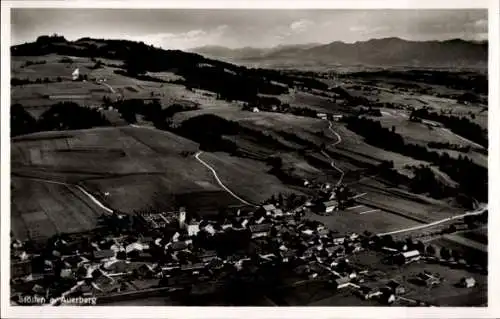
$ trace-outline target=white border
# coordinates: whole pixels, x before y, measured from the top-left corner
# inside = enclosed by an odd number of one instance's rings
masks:
[[[489,249],[489,275],[488,308],[422,308],[346,307],[304,307],[270,308],[257,307],[249,308],[221,307],[87,307],[11,307],[8,300],[10,271],[9,254],[10,208],[10,140],[9,136],[10,90],[10,8],[39,8],[44,7],[63,8],[176,8],[289,9],[319,9],[323,8],[338,9],[378,9],[382,8],[407,9],[430,9],[489,8],[489,139],[489,248],[494,247],[499,238],[498,230],[500,216],[495,215],[500,209],[498,191],[499,163],[499,140],[500,136],[499,123],[499,50],[499,4],[497,0],[432,0],[404,1],[392,0],[384,1],[376,0],[368,1],[364,0],[294,1],[286,0],[220,1],[170,1],[133,0],[123,1],[79,1],[2,1],[1,2],[1,32],[2,36],[1,57],[1,79],[2,83],[0,127],[1,131],[1,261],[1,318],[97,318],[101,317],[118,318],[232,318],[236,317],[249,318],[261,317],[268,318],[293,318],[316,317],[367,318],[371,317],[394,318],[408,317],[429,318],[491,318],[500,317],[499,305],[500,285],[498,266],[500,265],[500,252],[496,249]]]

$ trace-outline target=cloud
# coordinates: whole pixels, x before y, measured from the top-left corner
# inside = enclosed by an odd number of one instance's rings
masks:
[[[220,25],[216,27],[208,30],[197,29],[176,33],[157,33],[138,36],[126,36],[127,39],[138,41],[142,41],[146,43],[165,48],[180,49],[185,49],[198,46],[209,45],[221,40],[225,33],[228,29],[228,25]]]
[[[488,24],[488,21],[485,19],[482,19],[475,21],[474,25],[479,28],[487,28]]]
[[[290,29],[294,31],[295,32],[303,32],[307,30],[308,28],[314,24],[315,23],[311,21],[306,19],[302,19],[295,21],[289,25]]]

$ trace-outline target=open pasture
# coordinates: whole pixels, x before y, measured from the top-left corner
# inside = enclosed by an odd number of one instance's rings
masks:
[[[33,180],[25,178],[12,177],[11,210],[11,228],[16,238],[25,239],[31,238],[35,240],[43,239],[51,236],[59,232],[80,232],[92,229],[97,225],[97,219],[104,211],[85,196],[74,186],[65,185]]]
[[[353,209],[348,209],[334,212],[328,215],[324,216],[311,213],[307,218],[319,221],[326,225],[339,236],[350,234],[354,232],[360,234],[366,231],[374,233],[381,233],[418,225],[420,224],[415,221],[390,213],[386,211],[366,206],[360,207],[355,207],[360,204],[355,204]]]

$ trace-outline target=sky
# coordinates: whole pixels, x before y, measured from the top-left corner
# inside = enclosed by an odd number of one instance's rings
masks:
[[[167,49],[187,49],[209,45],[234,48],[247,47],[270,47],[281,45],[316,43],[329,43],[335,41],[353,42],[367,40],[373,38],[398,37],[410,40],[444,40],[458,38],[469,40],[486,40],[488,24],[487,19],[487,10],[424,10],[420,9],[404,10],[373,9],[367,10],[345,10],[333,9],[311,10],[297,9],[293,10],[231,9],[74,9],[17,9],[11,11],[12,44],[16,44],[33,41],[40,35],[57,33],[64,36],[69,40],[87,37],[113,39],[126,39],[140,41]]]

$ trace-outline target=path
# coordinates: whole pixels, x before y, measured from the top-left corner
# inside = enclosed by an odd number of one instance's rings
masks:
[[[418,230],[430,227],[450,221],[457,219],[463,218],[467,216],[470,216],[479,215],[483,213],[487,210],[488,210],[488,206],[484,204],[484,206],[475,211],[469,212],[459,215],[454,216],[433,222],[427,224],[415,226],[384,233],[381,233],[377,234],[378,236],[391,235],[400,233],[410,231]]]
[[[341,169],[335,165],[334,161],[326,152],[322,150],[321,153],[328,158],[331,162],[331,166],[341,174],[341,175],[336,185],[338,185],[342,183],[343,178],[345,174],[345,172]],[[337,141],[332,144],[331,146],[334,147],[342,141],[341,137],[338,133],[333,130],[331,121],[329,121],[329,125],[328,129],[337,137]]]
[[[85,190],[82,186],[75,184],[73,184],[62,182],[51,180],[44,179],[40,178],[33,178],[29,177],[17,176],[26,179],[36,181],[53,184],[68,186],[72,186],[75,187],[86,196],[93,202],[98,206],[104,210],[109,213],[113,213],[112,209],[106,206],[91,194]]]
[[[200,160],[200,156],[203,152],[204,151],[200,151],[195,154],[195,158],[202,164],[210,170],[214,176],[214,177],[220,186],[233,197],[242,203],[247,205],[256,206],[241,198],[234,193],[227,187],[224,185],[218,176],[217,173],[213,167],[212,167],[207,163],[201,159]]]
[[[104,85],[109,88],[112,93],[116,93],[116,92],[112,86],[104,82],[100,82],[100,84]]]

